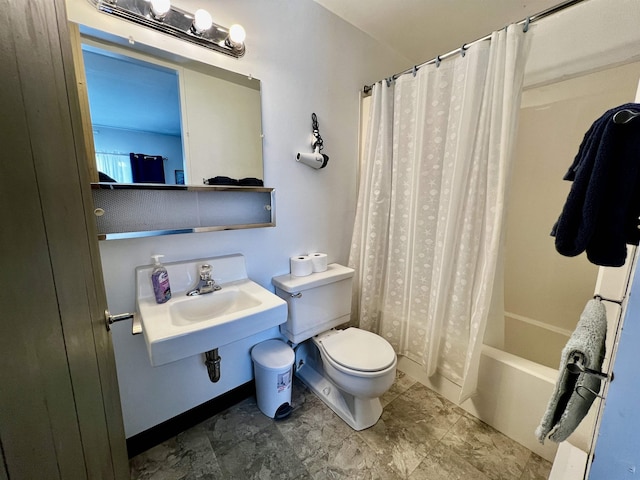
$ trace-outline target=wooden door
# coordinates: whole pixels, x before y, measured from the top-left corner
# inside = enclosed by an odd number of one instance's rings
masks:
[[[0,80],[0,204],[2,211],[0,230],[0,425],[0,451],[3,457],[0,479],[123,479],[129,477],[125,441],[111,340],[104,326],[103,314],[106,304],[90,191],[71,50],[63,0],[32,0],[28,2],[0,0],[0,62],[2,69]]]

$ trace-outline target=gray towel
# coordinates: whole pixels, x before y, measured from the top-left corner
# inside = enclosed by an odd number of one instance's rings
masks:
[[[595,392],[599,392],[602,380],[596,376],[583,373],[577,374],[569,372],[566,368],[568,363],[578,361],[585,367],[595,370],[600,371],[605,353],[605,343],[607,328],[606,311],[604,306],[600,300],[593,299],[587,303],[576,328],[562,352],[558,379],[553,393],[540,424],[535,433],[541,444],[547,437],[555,442],[562,442],[572,433],[586,415],[596,396]],[[581,386],[587,388],[575,388]]]

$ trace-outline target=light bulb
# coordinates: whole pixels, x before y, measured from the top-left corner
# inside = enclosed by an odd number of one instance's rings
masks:
[[[238,24],[233,24],[229,29],[229,38],[233,45],[239,45],[243,44],[246,37],[246,33],[244,28]]]
[[[213,23],[211,15],[207,11],[203,9],[198,9],[194,15],[193,28],[196,33],[201,34],[205,31],[211,28]]]
[[[153,16],[158,19],[164,18],[165,15],[169,12],[171,7],[170,0],[151,0],[150,5]]]

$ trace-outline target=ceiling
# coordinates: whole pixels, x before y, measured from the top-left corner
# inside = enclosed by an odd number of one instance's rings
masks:
[[[410,64],[420,64],[471,42],[507,25],[548,9],[563,2],[558,0],[354,0],[315,0],[316,2],[406,58]]]

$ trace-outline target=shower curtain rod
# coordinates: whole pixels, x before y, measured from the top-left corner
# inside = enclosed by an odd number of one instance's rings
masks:
[[[130,153],[111,152],[103,151],[95,151],[96,154],[110,155],[117,156],[124,156],[129,157],[130,155]]]
[[[121,156],[130,157],[130,153],[111,152],[101,151],[95,151],[95,154],[108,155],[117,156]],[[167,162],[168,158],[164,156],[162,156],[162,159]]]
[[[405,74],[417,72],[420,68],[434,63],[439,65],[440,61],[451,56],[458,54],[464,55],[465,50],[469,47],[477,43],[487,40],[491,38],[491,33],[471,42],[463,44],[460,48],[438,56],[421,64],[416,65],[411,68],[395,74],[385,79],[388,84]],[[528,30],[529,24],[542,19],[586,0],[566,0],[555,6],[535,14],[515,23],[517,25],[523,25],[525,33]],[[363,93],[368,96],[371,92],[373,85],[365,85],[363,88]]]

